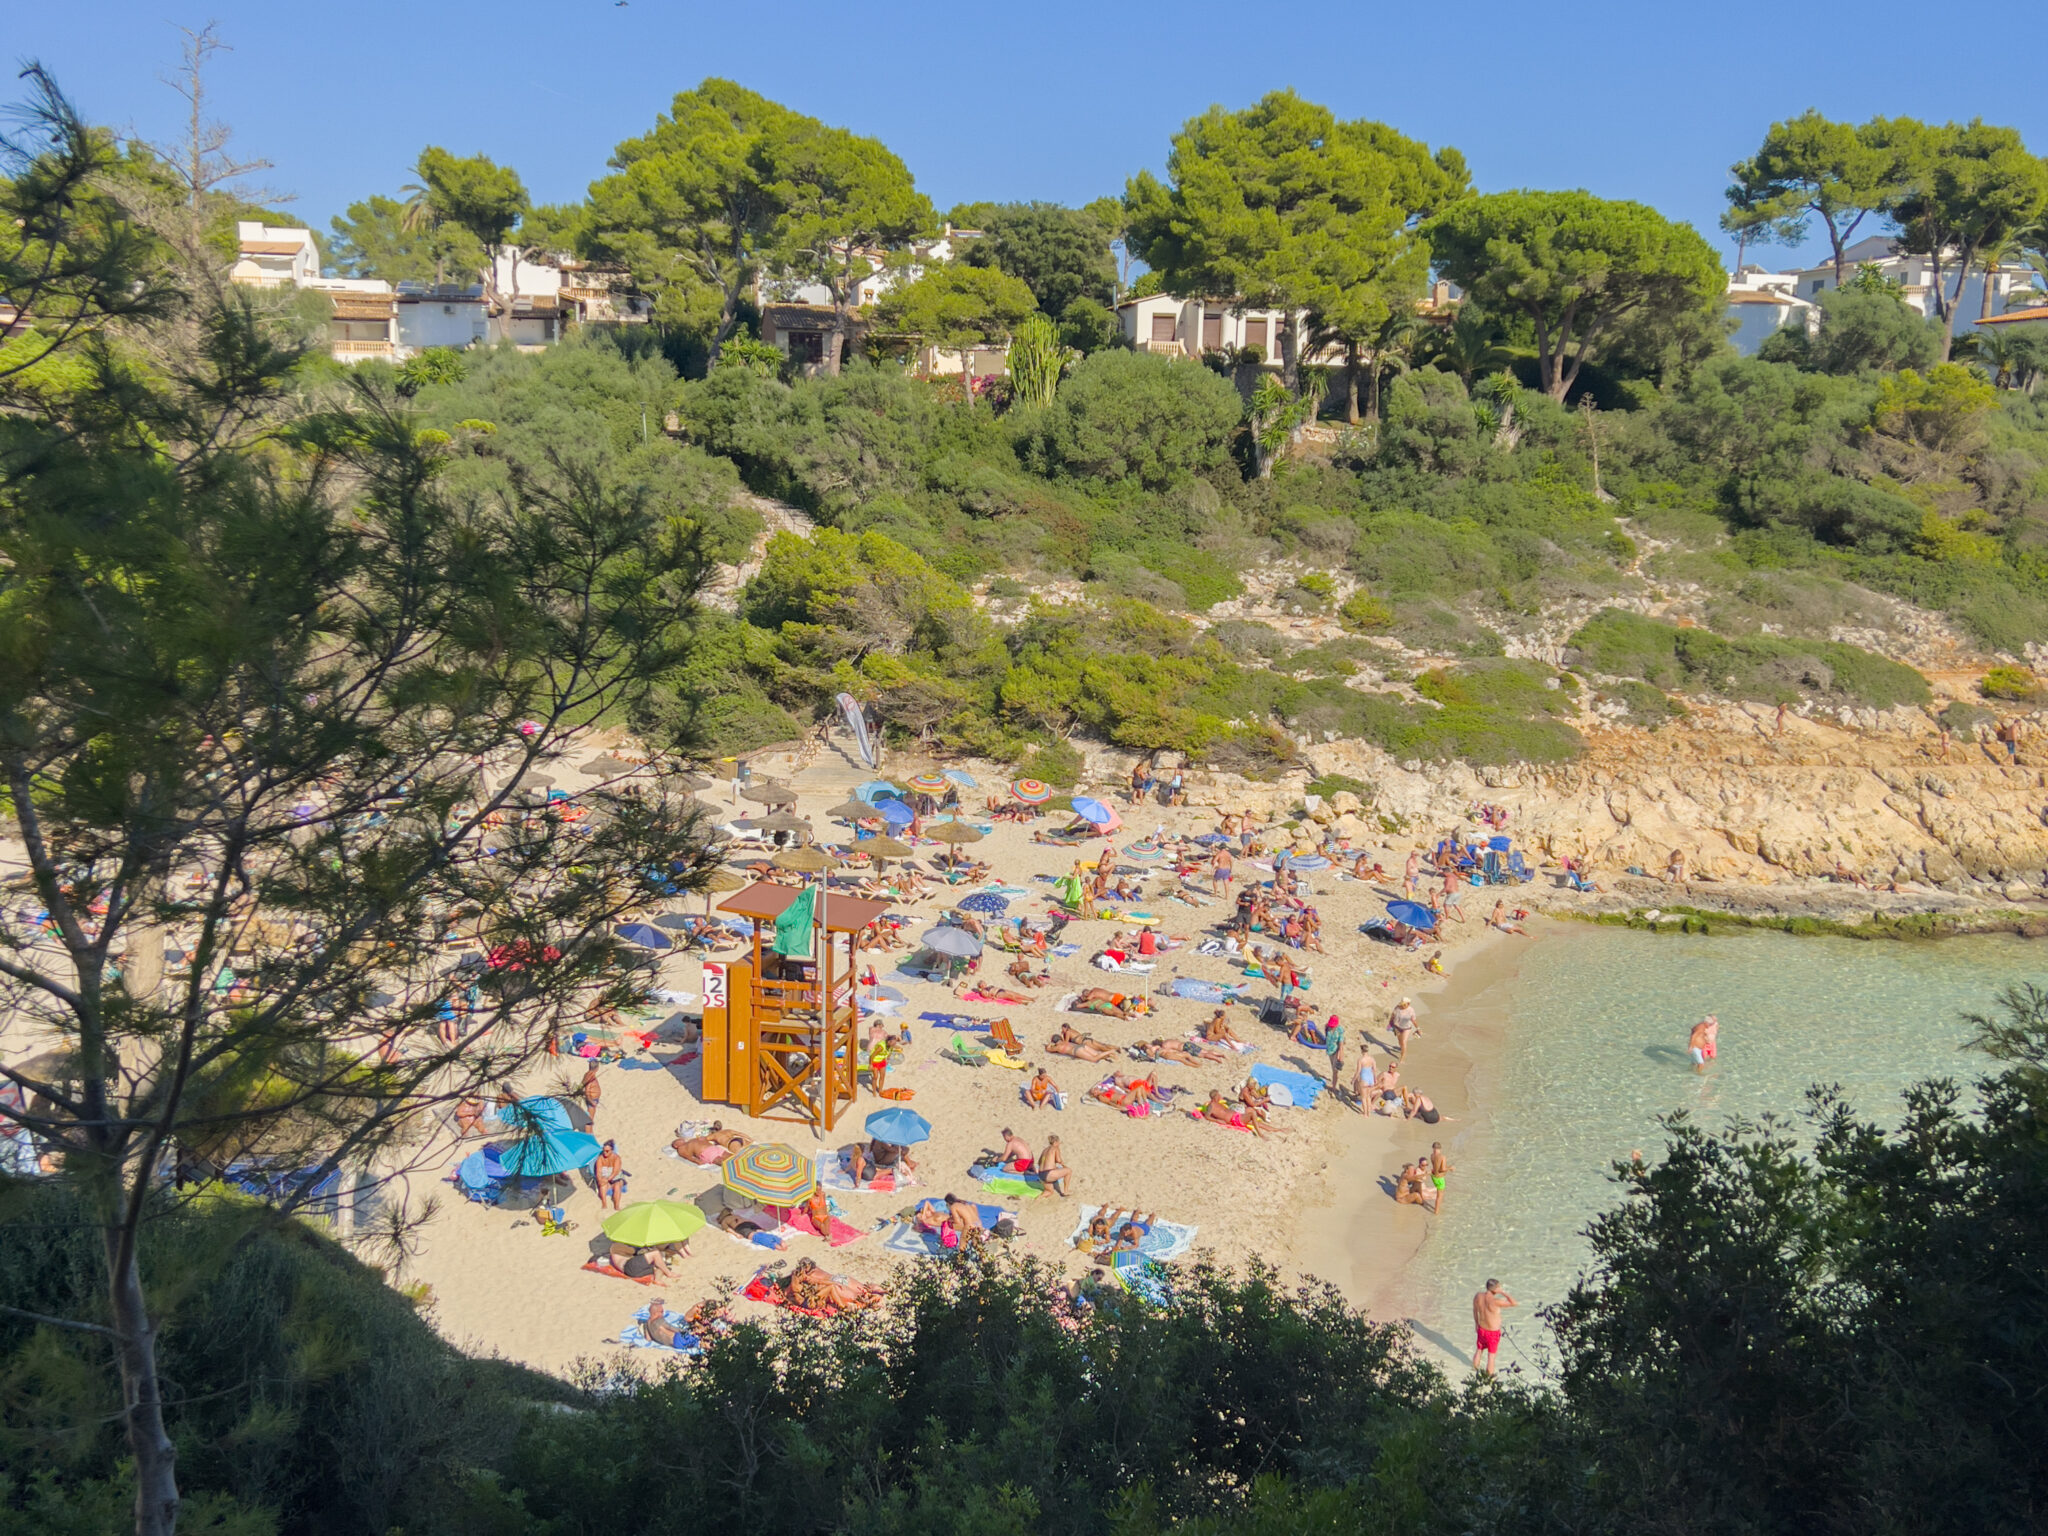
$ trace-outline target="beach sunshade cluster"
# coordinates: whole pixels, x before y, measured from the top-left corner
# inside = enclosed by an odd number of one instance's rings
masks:
[[[784,1144],[764,1143],[747,1147],[725,1159],[721,1166],[721,1182],[726,1189],[758,1203],[787,1206],[808,1197],[819,1183],[812,1159]]]
[[[896,1107],[872,1113],[865,1122],[865,1129],[870,1136],[887,1143],[902,1146],[917,1144],[928,1140],[931,1133],[930,1121],[908,1108]]]
[[[1031,805],[1043,804],[1053,796],[1052,787],[1042,781],[1027,777],[1013,780],[1008,788],[1011,796],[1022,804]]]
[[[695,1203],[664,1200],[651,1200],[631,1204],[605,1218],[601,1230],[612,1240],[638,1248],[655,1247],[685,1241],[708,1224],[705,1212]]]

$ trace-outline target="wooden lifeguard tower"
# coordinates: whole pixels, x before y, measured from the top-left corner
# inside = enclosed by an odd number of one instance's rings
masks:
[[[811,1125],[820,1135],[833,1131],[842,1107],[856,1101],[860,1056],[857,935],[890,908],[889,902],[819,891],[814,914],[812,956],[783,958],[771,948],[774,922],[802,893],[802,888],[757,881],[719,905],[719,910],[750,919],[753,927],[749,957],[722,965],[706,962],[703,1018],[702,1099],[743,1109],[750,1115]]]

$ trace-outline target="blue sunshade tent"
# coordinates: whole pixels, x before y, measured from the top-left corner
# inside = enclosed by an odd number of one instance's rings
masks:
[[[896,1107],[871,1114],[865,1122],[865,1128],[869,1135],[879,1140],[896,1145],[911,1145],[929,1140],[931,1129],[929,1121],[917,1113],[906,1108]]]
[[[893,798],[900,797],[904,791],[897,785],[889,781],[875,780],[865,782],[856,788],[854,792],[855,797],[872,805],[884,798]]]
[[[1435,914],[1428,908],[1418,903],[1406,901],[1398,901],[1387,904],[1388,915],[1412,928],[1423,930],[1435,929],[1437,920]]]
[[[627,943],[653,950],[666,950],[672,947],[672,940],[657,927],[643,923],[629,923],[618,925],[614,930],[617,937]]]
[[[570,1131],[547,1131],[538,1136],[517,1143],[500,1151],[499,1160],[509,1175],[537,1177],[561,1173],[585,1167],[592,1163],[601,1152],[601,1143],[589,1133]]]
[[[1115,813],[1103,803],[1090,797],[1077,797],[1072,800],[1072,808],[1075,814],[1098,826],[1104,826],[1116,819]]]

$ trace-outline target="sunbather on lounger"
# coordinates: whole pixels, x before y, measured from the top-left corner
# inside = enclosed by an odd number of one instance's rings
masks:
[[[999,1003],[1016,1005],[1027,1004],[1031,1001],[1030,996],[980,982],[976,982],[955,989],[954,995],[962,1000]]]

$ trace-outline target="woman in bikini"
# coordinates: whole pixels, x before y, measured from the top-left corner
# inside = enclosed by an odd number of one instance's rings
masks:
[[[1203,1037],[1208,1043],[1234,1047],[1246,1044],[1227,1024],[1225,1010],[1219,1007],[1205,1026],[1203,1032]]]

